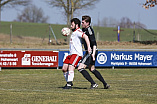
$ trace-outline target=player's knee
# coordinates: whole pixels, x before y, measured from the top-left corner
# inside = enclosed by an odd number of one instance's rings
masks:
[[[63,73],[64,72],[67,72],[67,69],[62,68]]]
[[[96,69],[94,68],[92,68],[92,67],[88,69],[92,72]]]
[[[86,67],[86,65],[85,65],[81,63],[80,63],[78,67],[78,71],[80,69],[85,69]]]
[[[77,70],[82,69],[82,67],[80,66],[78,66]]]
[[[69,64],[68,71],[74,71],[75,67],[76,66],[70,65]]]
[[[62,68],[63,73],[64,72],[67,72],[68,66],[67,64],[64,64]]]
[[[93,73],[95,70],[96,69],[93,69],[89,70]]]

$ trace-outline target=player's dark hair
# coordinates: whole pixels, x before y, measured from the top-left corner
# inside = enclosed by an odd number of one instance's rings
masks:
[[[84,16],[82,16],[82,20],[85,20],[85,22],[89,22],[89,26],[91,22],[91,17],[86,15]]]
[[[81,21],[77,18],[73,18],[72,20],[71,18],[71,24],[73,21],[76,25],[77,23],[79,28],[80,27]]]

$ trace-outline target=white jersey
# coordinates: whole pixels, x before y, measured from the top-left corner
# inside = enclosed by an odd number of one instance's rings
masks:
[[[70,55],[75,54],[80,55],[78,56],[83,56],[82,42],[81,41],[84,34],[80,28],[79,28],[75,30],[72,34],[70,38]]]

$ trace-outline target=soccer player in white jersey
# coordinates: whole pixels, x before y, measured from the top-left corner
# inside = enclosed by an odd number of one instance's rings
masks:
[[[66,58],[63,63],[63,67],[62,68],[63,74],[67,83],[63,88],[64,89],[71,89],[73,85],[72,80],[73,82],[74,76],[74,70],[78,63],[81,59],[83,55],[82,42],[81,43],[82,38],[84,39],[87,45],[88,49],[88,53],[90,53],[91,52],[90,43],[87,35],[85,33],[84,34],[80,28],[80,24],[81,24],[80,20],[77,18],[73,18],[71,21],[71,30],[73,31],[70,38],[70,53]]]

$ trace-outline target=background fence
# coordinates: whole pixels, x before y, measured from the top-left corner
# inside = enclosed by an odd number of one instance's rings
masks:
[[[1,22],[0,27],[0,35],[7,36],[5,38],[5,40],[1,37],[0,41],[4,43],[10,41],[17,42],[16,38],[17,39],[21,39],[25,37],[28,37],[41,38],[43,42],[46,39],[54,39],[54,36],[53,36],[51,31],[49,27],[50,26],[51,26],[54,32],[57,39],[66,39],[66,37],[62,36],[61,32],[60,32],[62,28],[66,26],[67,25],[50,24],[52,25],[47,24],[29,23],[10,22]],[[122,31],[120,33],[120,41],[134,41],[132,40],[139,41],[153,41],[157,39],[157,30],[148,30],[141,28],[130,29],[126,28],[121,28]],[[97,41],[117,41],[117,28],[107,27],[98,27],[94,26],[93,29],[94,27],[95,34]],[[5,41],[6,40],[8,41]]]

